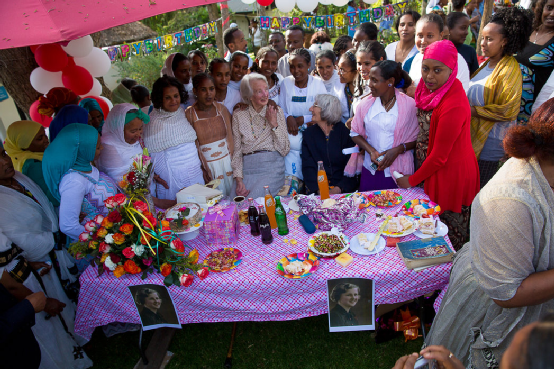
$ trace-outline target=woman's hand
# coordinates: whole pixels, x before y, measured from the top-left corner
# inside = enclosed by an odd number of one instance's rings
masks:
[[[478,117],[478,114],[476,108],[473,106],[471,106],[470,109],[471,113],[471,117]]]
[[[236,194],[239,196],[244,196],[244,197],[248,196],[248,195],[250,191],[246,189],[246,188],[243,182],[242,178],[235,178],[235,179],[237,183],[236,190]]]
[[[404,356],[398,359],[393,368],[394,369],[413,369],[418,357],[419,357],[417,353],[412,353],[412,354]]]
[[[153,176],[154,181],[163,186],[164,188],[169,189],[169,186],[166,181],[162,179],[159,175],[155,174],[154,173],[154,178]]]
[[[266,110],[266,118],[268,122],[272,128],[276,128],[278,126],[277,119],[277,111],[275,107],[273,106],[269,106],[269,104]]]
[[[411,176],[404,176],[397,179],[396,178],[396,182],[399,188],[407,189],[412,187],[411,186],[409,182],[409,177]]]
[[[241,102],[239,102],[234,106],[233,111],[239,109],[243,111],[247,109],[249,105],[245,103]],[[232,115],[232,112],[231,113]]]
[[[379,154],[379,156],[383,156],[384,154],[384,157],[378,165],[378,170],[383,170],[389,167],[403,151],[403,147],[401,150],[397,147],[396,148],[392,148],[383,152]]]
[[[175,200],[161,199],[154,197],[152,197],[154,205],[159,208],[163,209],[167,209],[177,204],[177,201]]]
[[[296,136],[298,133],[298,125],[296,120],[295,117],[291,116],[288,116],[286,120],[287,121],[287,125],[288,133],[294,136]]]
[[[301,127],[304,123],[304,117],[302,116],[298,116],[300,117],[296,117],[295,119],[298,127]],[[313,122],[309,122],[308,125],[314,124],[313,123]]]
[[[351,126],[353,119],[353,117],[350,118],[346,121],[345,126],[350,130],[351,130]]]
[[[277,108],[278,106],[275,102],[274,100],[270,99],[268,101],[268,107],[272,107]]]
[[[421,351],[421,355],[426,359],[432,360],[436,360],[439,368],[442,369],[463,369],[465,368],[462,362],[453,355],[450,350],[447,349],[443,346],[432,345],[432,346],[427,347]]]
[[[414,98],[417,85],[416,87],[413,82],[406,90],[406,95],[410,96],[410,97]]]
[[[55,316],[61,313],[66,305],[67,304],[63,303],[56,299],[51,298],[47,298],[46,301],[45,308],[44,306],[44,311],[51,316]]]
[[[82,223],[86,217],[88,215],[84,212],[80,212],[79,215],[79,223]]]
[[[330,188],[329,193],[330,194],[341,194],[342,192],[341,188],[337,186],[332,187],[334,188]]]
[[[43,276],[49,273],[52,267],[52,266],[45,262],[28,262],[32,269],[36,271],[40,270],[39,276]],[[42,269],[42,270],[39,269],[43,268]]]
[[[380,155],[378,151],[377,150],[373,150],[369,152],[371,161],[376,164],[379,164],[377,160],[378,159]]]

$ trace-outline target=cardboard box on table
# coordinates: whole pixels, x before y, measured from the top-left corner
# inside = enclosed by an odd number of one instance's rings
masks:
[[[217,245],[226,246],[233,243],[237,243],[240,229],[240,223],[238,215],[238,210],[235,204],[231,204],[229,205],[219,205],[209,208],[204,220],[204,231],[207,242],[210,245]]]

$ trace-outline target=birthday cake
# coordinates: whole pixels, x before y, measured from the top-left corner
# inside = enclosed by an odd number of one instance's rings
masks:
[[[171,230],[174,232],[179,233],[188,231],[202,220],[202,213],[200,205],[193,203],[180,203],[168,209],[165,214],[165,219],[169,222]]]

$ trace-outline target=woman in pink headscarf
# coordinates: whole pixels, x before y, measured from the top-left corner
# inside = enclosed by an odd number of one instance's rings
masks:
[[[416,173],[397,179],[398,187],[407,188],[424,183],[425,193],[445,211],[440,215],[440,220],[449,227],[449,237],[455,249],[459,250],[467,240],[469,235],[469,208],[480,187],[477,161],[472,148],[470,129],[471,112],[467,97],[460,81],[456,79],[458,67],[457,62],[457,50],[451,41],[445,40],[431,44],[425,49],[422,65],[422,78],[416,89],[415,98],[420,129],[416,145]]]

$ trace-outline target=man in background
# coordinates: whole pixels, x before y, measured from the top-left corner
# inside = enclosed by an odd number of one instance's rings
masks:
[[[282,32],[273,32],[269,35],[269,39],[268,41],[271,46],[279,53],[279,58],[283,57],[287,52],[286,48],[285,37]]]
[[[289,53],[296,49],[303,48],[304,44],[304,40],[305,32],[302,26],[295,25],[288,27],[285,35],[286,41],[287,53],[279,59],[278,66],[278,72],[284,77],[291,76],[288,60],[288,54]],[[309,51],[311,58],[309,73],[311,73],[315,68],[315,54],[307,48],[308,52]]]
[[[238,51],[247,52],[247,41],[244,36],[244,33],[237,27],[233,27],[224,31],[223,35],[223,39],[225,46],[229,49],[229,53],[226,55],[225,60],[230,61],[231,56],[233,52]],[[249,69],[253,63],[249,55]]]

